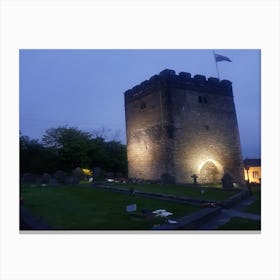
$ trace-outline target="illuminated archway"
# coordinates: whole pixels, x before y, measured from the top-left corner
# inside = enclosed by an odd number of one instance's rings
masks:
[[[201,167],[200,169],[199,180],[200,183],[216,183],[221,182],[222,170],[223,169],[221,165],[215,161],[215,162],[211,160],[207,160]]]

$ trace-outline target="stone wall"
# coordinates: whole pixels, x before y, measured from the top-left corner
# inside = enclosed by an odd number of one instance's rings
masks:
[[[126,104],[126,125],[127,139],[128,169],[129,178],[136,178],[158,180],[161,178],[162,171],[164,167],[163,150],[164,145],[162,140],[163,140],[161,120],[160,99],[160,90],[154,90],[146,94],[141,98],[137,98]]]
[[[211,183],[220,182],[224,172],[230,173],[235,179],[238,184],[243,183],[242,162],[239,135],[233,99],[230,95],[223,96],[193,91],[172,89],[170,94],[174,104],[172,112],[174,130],[176,133],[174,136],[174,160],[177,182],[191,182],[191,175],[196,173],[199,177],[197,182],[204,183]],[[199,97],[206,98],[207,103],[199,103]]]

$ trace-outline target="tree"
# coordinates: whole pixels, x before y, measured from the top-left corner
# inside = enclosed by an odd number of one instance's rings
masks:
[[[42,139],[42,141],[46,147],[50,147],[56,149],[59,159],[59,164],[61,169],[66,171],[70,171],[79,166],[88,167],[90,161],[88,157],[88,149],[91,138],[91,134],[87,132],[81,131],[80,129],[73,127],[60,127],[48,129]]]
[[[88,153],[90,160],[90,167],[99,167],[104,170],[116,173],[118,172],[126,176],[127,172],[127,159],[126,146],[116,141],[112,141],[106,142],[103,138],[99,137],[91,140],[89,147],[89,153]]]
[[[90,159],[90,165],[92,168],[95,167],[99,167],[103,169],[104,169],[106,158],[106,152],[105,141],[103,138],[99,137],[95,138],[90,140],[89,146],[88,155]]]
[[[105,147],[106,153],[106,166],[105,170],[111,171],[116,173],[119,172],[126,176],[127,172],[127,157],[126,146],[118,142],[114,141],[108,141],[110,142],[106,142],[106,149]]]
[[[121,138],[122,133],[120,129],[114,130],[113,130],[110,128],[104,126],[94,130],[92,132],[93,137],[96,138],[101,138],[107,141],[113,141],[118,142]]]
[[[110,141],[106,142],[102,136],[95,137],[90,133],[86,132],[74,127],[58,127],[46,130],[41,142],[25,136],[20,136],[20,155],[21,173],[33,173],[38,174],[49,173],[53,173],[58,170],[70,173],[74,169],[78,167],[86,169],[92,169],[95,167],[99,167],[104,171],[117,173],[121,173],[126,177],[127,169],[126,146],[116,141]]]
[[[57,157],[55,149],[43,147],[45,146],[37,140],[31,138],[27,136],[20,136],[20,173],[32,173],[39,174],[47,172],[53,172],[58,167],[54,165],[57,161]]]

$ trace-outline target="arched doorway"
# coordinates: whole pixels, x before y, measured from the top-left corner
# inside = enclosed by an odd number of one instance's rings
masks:
[[[202,183],[214,183],[219,182],[219,174],[217,166],[211,161],[207,161],[202,167],[200,171],[199,181]]]

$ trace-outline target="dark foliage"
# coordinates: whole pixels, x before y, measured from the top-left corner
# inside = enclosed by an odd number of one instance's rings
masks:
[[[58,156],[56,150],[52,148],[46,147],[41,143],[37,140],[31,139],[27,136],[20,136],[20,170],[21,174],[25,173],[29,173],[42,174],[46,172],[48,173],[52,173],[59,168],[58,165]]]
[[[126,146],[117,141],[105,141],[105,139],[99,136],[94,136],[89,133],[73,127],[60,127],[48,129],[42,139],[42,141],[31,139],[27,136],[20,136],[20,170],[21,174],[25,173],[42,174],[46,173],[53,174],[58,170],[64,171],[69,174],[78,167],[83,168],[87,168],[92,170],[97,167],[104,171],[123,174],[123,176],[127,176],[127,165]]]

